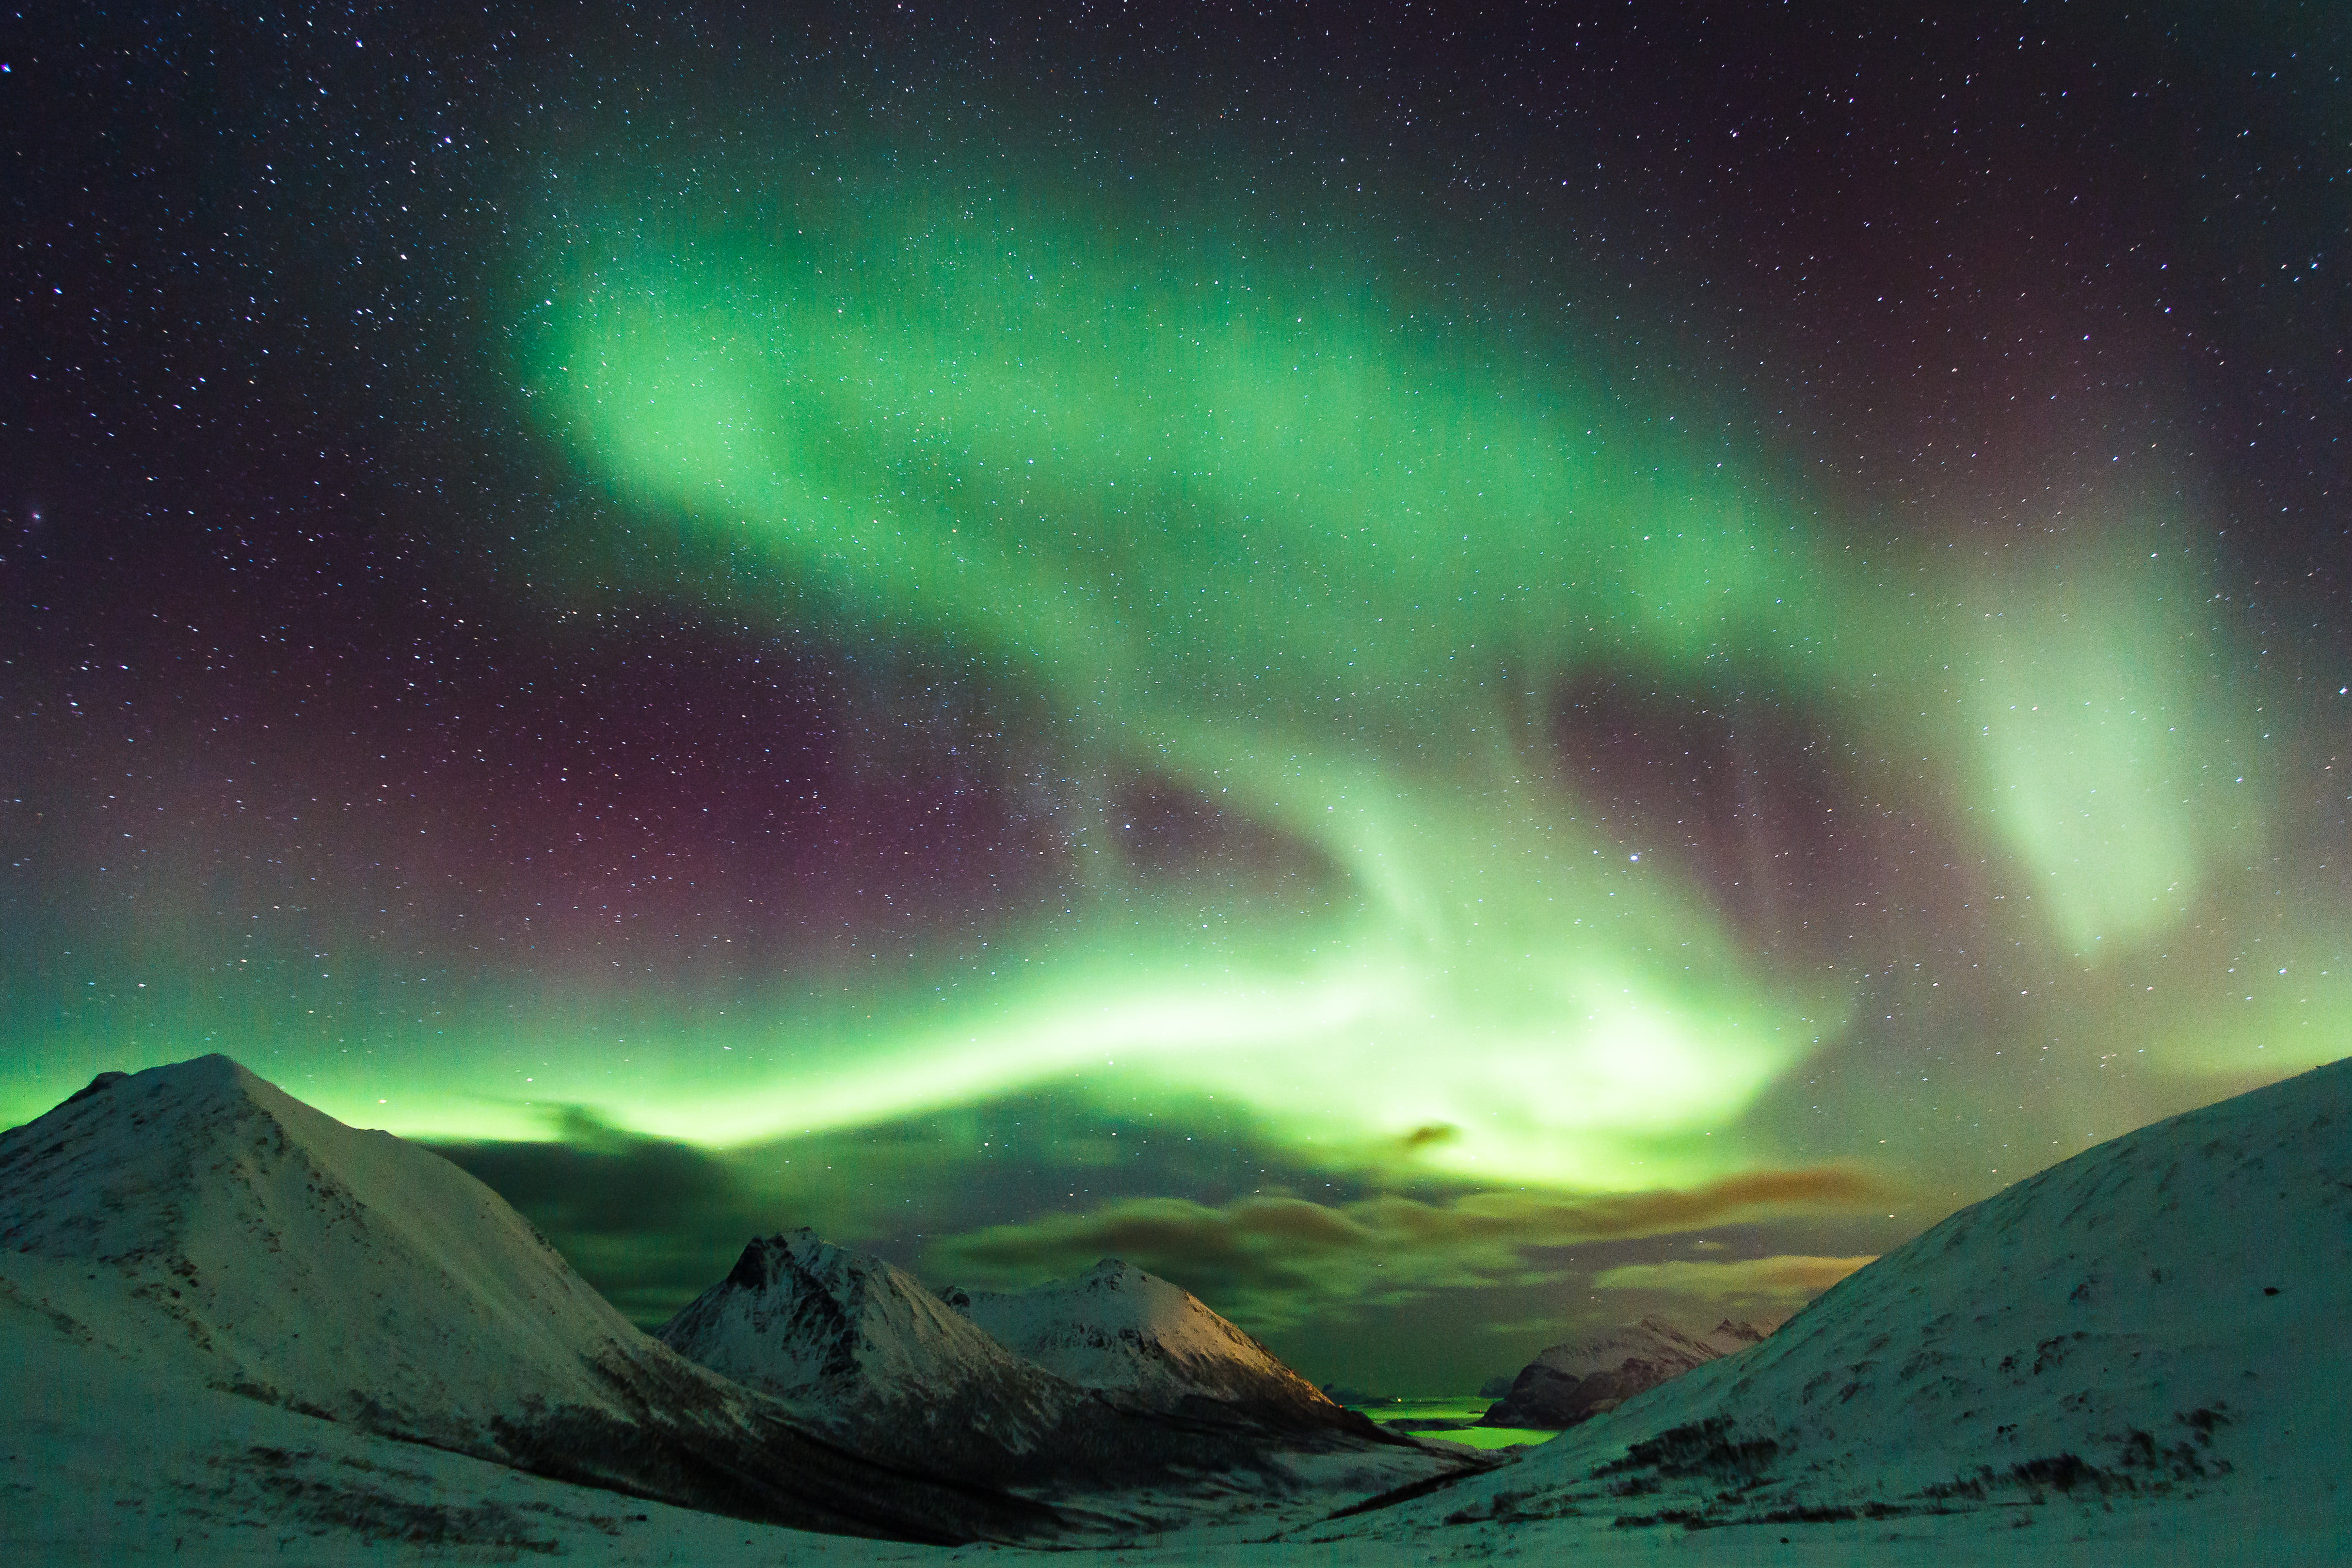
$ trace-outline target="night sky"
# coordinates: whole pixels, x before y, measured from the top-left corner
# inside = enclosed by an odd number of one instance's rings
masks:
[[[94,1075],[223,1050],[331,1114],[432,1143],[515,1201],[624,1311],[654,1324],[720,1275],[750,1234],[806,1224],[948,1284],[1012,1287],[1122,1256],[1193,1289],[1320,1382],[1458,1393],[1563,1338],[1640,1316],[1775,1318],[1947,1213],[2101,1139],[2352,1052],[2352,655],[2346,574],[2352,474],[2352,93],[2337,5],[1616,5],[528,6],[39,8],[0,27],[7,226],[0,350],[0,1124],[28,1121]]]

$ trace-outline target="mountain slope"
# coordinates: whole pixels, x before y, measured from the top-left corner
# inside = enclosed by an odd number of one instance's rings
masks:
[[[1565,1429],[1706,1363],[1760,1342],[1764,1336],[1748,1324],[1725,1321],[1705,1335],[1691,1334],[1657,1317],[1652,1316],[1593,1339],[1548,1347],[1519,1373],[1508,1392],[1482,1416],[1478,1424],[1496,1427]]]
[[[1080,1385],[1102,1391],[1125,1406],[1162,1411],[1229,1411],[1281,1428],[1360,1431],[1367,1424],[1342,1409],[1250,1336],[1178,1286],[1116,1258],[1107,1258],[1075,1281],[1051,1283],[1024,1292],[995,1293],[950,1289],[944,1300],[1018,1354]]]
[[[1166,1524],[1186,1516],[1298,1504],[1312,1517],[1341,1500],[1481,1464],[1467,1449],[1440,1449],[1391,1434],[1307,1391],[1327,1412],[1301,1415],[1287,1396],[1305,1381],[1178,1288],[1133,1269],[1096,1270],[1097,1289],[1039,1297],[1013,1317],[1041,1331],[1028,1339],[1095,1381],[1088,1385],[1027,1358],[887,1261],[825,1243],[808,1230],[752,1240],[731,1272],[658,1331],[664,1342],[698,1363],[777,1397],[846,1447],[895,1465],[987,1481],[1121,1522]],[[1072,1319],[1070,1302],[1093,1303],[1090,1320]]]
[[[225,1057],[214,1056],[131,1075],[108,1074],[37,1121],[0,1135],[0,1292],[70,1338],[166,1374],[385,1434],[571,1479],[698,1507],[810,1528],[936,1541],[1025,1538],[1055,1526],[1049,1513],[1011,1498],[894,1472],[842,1451],[795,1426],[783,1407],[681,1360],[627,1324],[496,1194],[442,1158],[383,1133],[353,1130],[288,1096]]]
[[[2083,1153],[1959,1213],[1832,1288],[1760,1345],[1702,1367],[1535,1451],[1504,1480],[1473,1481],[1442,1501],[1460,1517],[1492,1515],[1506,1490],[1509,1510],[1537,1516],[1573,1510],[1717,1519],[1771,1517],[1775,1510],[1927,1510],[2083,1489],[2149,1497],[2241,1487],[2332,1499],[2342,1509],[2352,1453],[2338,1392],[2352,1382],[2352,1342],[2342,1334],[2343,1303],[2352,1296],[2352,1060],[2148,1127]]]
[[[1017,1357],[887,1261],[831,1245],[803,1230],[752,1240],[729,1275],[658,1329],[656,1337],[691,1361],[782,1400],[858,1450],[957,1475],[1040,1482],[1069,1469],[1097,1470],[1110,1412],[1093,1408],[1086,1392]],[[1093,1443],[1076,1443],[1084,1427]]]

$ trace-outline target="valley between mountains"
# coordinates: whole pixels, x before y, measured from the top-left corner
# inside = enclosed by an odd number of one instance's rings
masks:
[[[1179,1286],[1111,1259],[1077,1279],[1013,1295],[932,1289],[890,1264],[794,1231],[751,1238],[734,1268],[653,1336],[629,1324],[497,1194],[429,1151],[338,1122],[220,1056],[100,1080],[0,1142],[0,1397],[12,1415],[0,1439],[1,1542],[13,1562],[512,1561],[553,1556],[599,1563],[927,1562],[1019,1549],[1083,1549],[1133,1562],[1406,1563],[1574,1552],[1601,1561],[2340,1561],[2352,1444],[2338,1407],[2352,1360],[2339,1326],[2352,1287],[2352,1063],[2342,1063],[2116,1139],[1971,1207],[1840,1284],[1769,1337],[1735,1323],[1699,1336],[1657,1321],[1538,1358],[1491,1417],[1567,1426],[1554,1442],[1490,1454],[1379,1426],[1334,1402]]]

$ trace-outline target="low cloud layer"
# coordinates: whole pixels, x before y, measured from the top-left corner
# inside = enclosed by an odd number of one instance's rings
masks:
[[[719,1158],[685,1143],[618,1134],[584,1114],[572,1111],[559,1124],[563,1141],[438,1143],[427,1146],[487,1184],[531,1221],[589,1282],[635,1321],[650,1328],[720,1278],[750,1237],[778,1226],[767,1205]]]
[[[927,1257],[927,1274],[983,1287],[1017,1287],[1081,1271],[1104,1257],[1117,1256],[1187,1286],[1231,1315],[1260,1329],[1286,1327],[1319,1314],[1396,1303],[1438,1289],[1532,1284],[1560,1277],[1557,1262],[1534,1256],[1542,1249],[1639,1238],[1742,1221],[1853,1212],[1880,1195],[1874,1182],[1849,1169],[1821,1168],[1748,1173],[1690,1190],[1592,1195],[1489,1191],[1436,1204],[1389,1194],[1333,1205],[1289,1196],[1251,1196],[1217,1207],[1173,1197],[1132,1199],[1087,1213],[991,1226],[937,1241]]]
[[[1872,1256],[1828,1257],[1783,1255],[1723,1262],[1684,1260],[1624,1265],[1605,1270],[1592,1280],[1594,1289],[1655,1292],[1725,1309],[1769,1307],[1785,1314],[1802,1306],[1842,1279],[1876,1259]]]
[[[1780,1316],[1849,1268],[1851,1260],[1790,1258],[1736,1265],[1644,1263],[1608,1269],[1597,1300],[1580,1281],[1591,1268],[1657,1252],[1663,1238],[1761,1221],[1836,1222],[1891,1205],[1874,1179],[1841,1167],[1759,1172],[1686,1190],[1581,1195],[1504,1190],[1443,1198],[1332,1191],[1319,1203],[1285,1192],[1205,1202],[1151,1194],[1208,1188],[1234,1172],[1182,1164],[1233,1140],[1189,1141],[1139,1123],[1120,1127],[1143,1158],[1119,1173],[1142,1188],[1100,1194],[1085,1212],[1038,1213],[1074,1184],[1069,1166],[1026,1156],[1033,1142],[1061,1153],[1069,1140],[1050,1108],[1026,1102],[984,1122],[926,1123],[726,1153],[619,1131],[580,1111],[564,1115],[548,1142],[445,1143],[435,1147],[513,1202],[626,1316],[652,1327],[724,1275],[749,1237],[808,1224],[830,1239],[882,1252],[933,1285],[1013,1288],[1082,1272],[1106,1255],[1121,1257],[1181,1284],[1257,1332],[1280,1335],[1290,1352],[1330,1358],[1329,1375],[1397,1377],[1387,1349],[1360,1367],[1349,1358],[1383,1333],[1408,1332],[1413,1367],[1432,1360],[1429,1338],[1554,1342],[1623,1289],[1742,1303],[1740,1316]],[[1819,1226],[1808,1222],[1780,1241],[1801,1251]],[[1510,1370],[1473,1356],[1459,1374]],[[1562,1255],[1591,1243],[1607,1249],[1590,1260]],[[1306,1172],[1277,1173],[1302,1185]]]

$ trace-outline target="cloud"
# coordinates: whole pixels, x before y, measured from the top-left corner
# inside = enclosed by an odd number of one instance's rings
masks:
[[[1081,1271],[1103,1257],[1117,1256],[1183,1285],[1238,1320],[1269,1330],[1356,1306],[1394,1304],[1437,1289],[1538,1283],[1559,1276],[1555,1263],[1528,1256],[1537,1249],[1645,1237],[1721,1224],[1801,1214],[1845,1213],[1868,1206],[1880,1189],[1869,1177],[1842,1167],[1750,1173],[1688,1190],[1596,1195],[1486,1191],[1436,1204],[1391,1194],[1331,1205],[1291,1196],[1253,1196],[1215,1207],[1172,1196],[1132,1199],[1082,1215],[1057,1214],[1020,1224],[997,1225],[940,1240],[927,1255],[929,1274],[983,1287],[1017,1287]]]
[[[640,1325],[656,1324],[722,1276],[751,1236],[779,1226],[770,1206],[721,1159],[685,1143],[621,1134],[577,1109],[562,1113],[559,1142],[434,1142],[425,1145],[488,1184],[532,1222],[593,1287]]]
[[[1652,1291],[1709,1303],[1771,1306],[1792,1311],[1875,1258],[1871,1256],[1836,1258],[1799,1255],[1776,1256],[1723,1262],[1683,1260],[1624,1265],[1605,1270],[1591,1281],[1595,1289]]]

